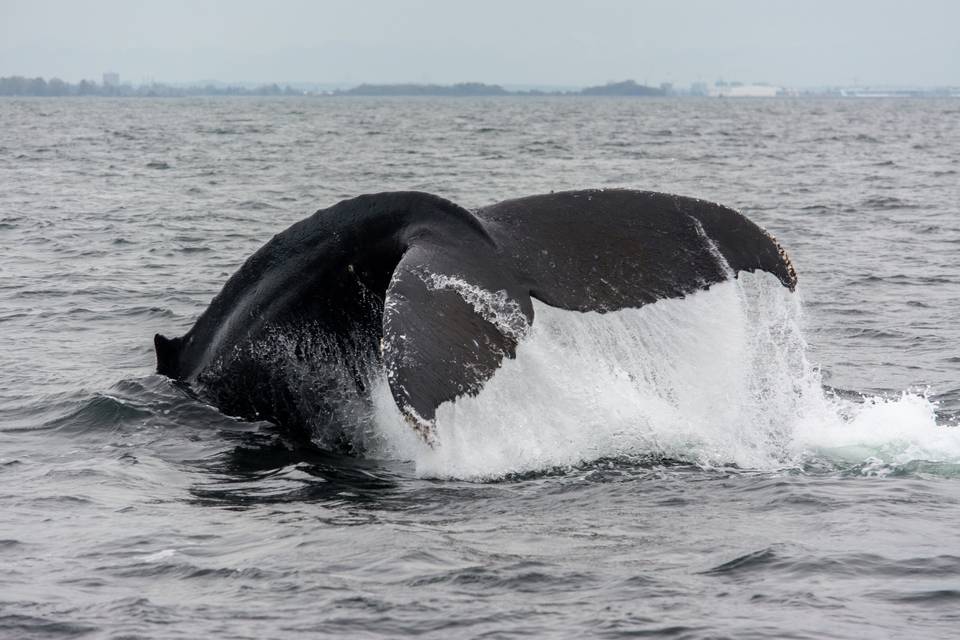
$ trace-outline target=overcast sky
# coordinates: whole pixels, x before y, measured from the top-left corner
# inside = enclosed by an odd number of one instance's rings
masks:
[[[629,78],[646,83],[733,80],[800,87],[839,84],[906,85],[960,85],[960,0],[597,0],[576,2],[561,0],[383,0],[155,1],[101,0],[0,0],[0,74],[99,80],[103,71],[118,71],[124,81],[196,82],[205,80],[351,83],[368,82],[436,82],[476,81],[514,85],[582,86]]]

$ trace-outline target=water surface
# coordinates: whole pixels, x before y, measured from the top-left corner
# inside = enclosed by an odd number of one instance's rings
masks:
[[[960,328],[960,104],[956,100],[238,99],[11,99],[0,101],[0,365],[0,636],[22,638],[109,637],[583,637],[771,638],[954,637],[960,617]],[[592,393],[615,355],[596,348],[597,359],[559,368],[544,381],[585,399],[537,422],[537,396],[503,390],[490,420],[472,422],[473,444],[439,459],[409,448],[385,427],[376,454],[360,460],[325,453],[271,425],[233,421],[153,372],[152,334],[184,332],[241,262],[273,234],[321,207],[360,193],[399,189],[429,190],[471,208],[526,194],[585,187],[630,187],[693,195],[734,206],[778,236],[801,277],[798,296],[774,295],[748,280],[624,321],[626,336],[649,336],[658,350],[628,352],[682,391],[668,420],[631,393]],[[709,345],[734,346],[708,359],[692,340],[714,318]],[[783,362],[756,358],[767,334]],[[742,314],[763,303],[765,323],[745,326]],[[719,362],[709,385],[697,377]]]

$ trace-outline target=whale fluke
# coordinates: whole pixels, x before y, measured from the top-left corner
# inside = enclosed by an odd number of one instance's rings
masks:
[[[787,255],[773,237],[733,209],[696,199],[652,192],[615,189],[562,192],[509,200],[471,212],[437,196],[416,192],[394,192],[361,196],[319,211],[274,237],[235,273],[186,335],[180,338],[155,337],[158,372],[187,382],[227,413],[310,427],[330,423],[345,384],[362,397],[372,376],[385,375],[395,402],[414,428],[429,440],[438,407],[465,395],[477,395],[505,358],[513,358],[535,318],[532,299],[570,312],[609,312],[684,296],[749,271],[769,271],[792,291],[797,277]],[[276,344],[287,345],[283,362],[276,361]],[[291,382],[291,370],[313,372]]]

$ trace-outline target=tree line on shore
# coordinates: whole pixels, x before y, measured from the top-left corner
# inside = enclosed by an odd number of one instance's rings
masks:
[[[207,85],[175,86],[159,83],[144,84],[136,87],[128,84],[101,84],[88,80],[82,80],[78,83],[70,83],[57,78],[46,80],[40,77],[9,76],[0,78],[0,96],[31,96],[50,97],[73,96],[131,97],[241,96],[337,95],[342,96],[535,96],[561,95],[660,96],[667,94],[667,90],[639,84],[631,80],[587,88],[577,91],[546,91],[538,90],[510,91],[499,85],[472,82],[449,85],[421,84],[362,84],[352,88],[327,92],[305,91],[288,85],[282,86],[275,83],[255,87]]]
[[[0,77],[0,96],[47,96],[51,97],[72,96],[139,97],[174,97],[214,95],[232,96],[237,95],[268,96],[291,95],[303,95],[304,91],[295,89],[288,85],[283,87],[274,83],[253,88],[238,86],[217,86],[212,84],[188,86],[175,86],[159,83],[144,84],[136,87],[128,84],[101,84],[88,80],[82,80],[77,83],[69,83],[57,78],[52,78],[48,81],[41,77],[31,78],[20,76]]]

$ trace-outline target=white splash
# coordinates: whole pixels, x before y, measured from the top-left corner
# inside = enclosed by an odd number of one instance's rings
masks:
[[[431,291],[445,289],[454,291],[466,302],[472,306],[478,315],[495,326],[503,334],[518,340],[526,334],[529,324],[518,303],[509,297],[505,290],[490,292],[459,277],[441,274],[427,273],[422,276],[424,282]]]
[[[426,446],[402,420],[384,381],[374,391],[377,431],[372,454],[414,460],[419,474],[432,477],[491,478],[507,474],[582,463],[604,457],[661,456],[708,466],[729,465],[765,470],[794,467],[815,456],[858,462],[874,456],[893,462],[921,459],[960,462],[960,430],[936,424],[934,404],[919,394],[905,394],[898,399],[872,399],[859,403],[826,396],[817,370],[807,361],[799,298],[780,285],[773,275],[740,273],[740,277],[682,299],[663,300],[645,307],[603,314],[562,311],[534,301],[535,318],[512,360],[506,360],[477,397],[463,397],[438,408],[434,447]]]

